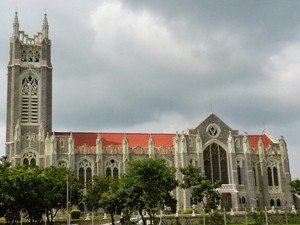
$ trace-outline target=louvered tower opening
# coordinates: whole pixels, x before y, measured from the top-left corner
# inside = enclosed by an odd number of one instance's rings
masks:
[[[26,76],[22,81],[22,90],[21,107],[22,109],[21,113],[22,123],[38,123],[38,110],[39,106],[38,87],[38,81],[32,76]]]

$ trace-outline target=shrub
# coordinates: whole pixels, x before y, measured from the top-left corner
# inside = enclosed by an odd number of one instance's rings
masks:
[[[251,218],[254,220],[254,224],[257,225],[261,225],[265,224],[265,216],[264,212],[260,211],[261,212],[253,212],[249,213]]]
[[[80,219],[80,215],[81,211],[79,210],[72,210],[71,213],[71,219]]]

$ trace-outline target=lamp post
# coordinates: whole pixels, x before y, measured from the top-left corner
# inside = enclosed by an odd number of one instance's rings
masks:
[[[67,183],[66,181],[67,189],[66,187],[67,191],[66,195],[67,199],[66,205],[67,211],[67,225],[70,225],[70,220],[69,205],[69,177],[67,172]]]

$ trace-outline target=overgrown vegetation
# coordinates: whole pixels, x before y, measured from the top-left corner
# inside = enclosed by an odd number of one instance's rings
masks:
[[[0,161],[0,216],[5,216],[7,223],[15,223],[20,220],[21,216],[20,215],[21,213],[29,220],[30,224],[36,223],[41,224],[42,216],[46,215],[47,223],[52,224],[58,210],[66,208],[67,201],[66,197],[67,189],[67,176],[70,182],[69,188],[70,202],[75,205],[78,204],[81,199],[81,189],[78,181],[74,174],[65,168],[50,167],[46,168],[21,166],[12,167],[7,161],[5,157],[2,157]]]

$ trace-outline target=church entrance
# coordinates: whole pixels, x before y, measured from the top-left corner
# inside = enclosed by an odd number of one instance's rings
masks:
[[[231,194],[229,193],[222,193],[221,206],[222,211],[225,208],[226,211],[230,211],[232,207],[232,203]]]

